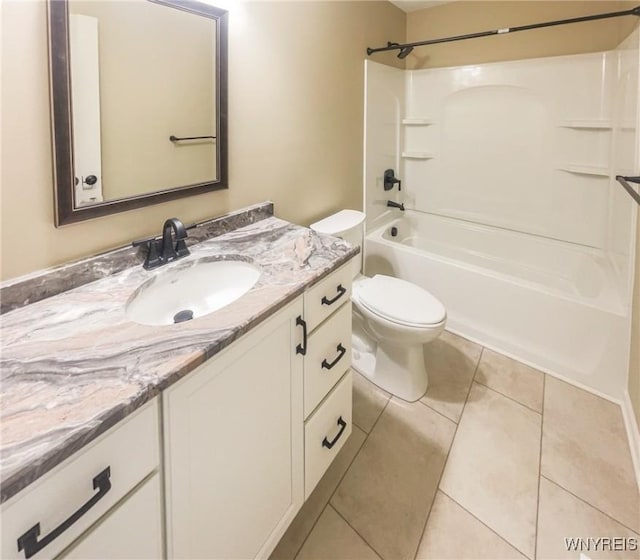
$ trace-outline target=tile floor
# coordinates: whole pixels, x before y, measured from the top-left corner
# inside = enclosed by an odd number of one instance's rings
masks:
[[[272,560],[308,560],[521,559],[581,558],[579,551],[567,552],[564,537],[637,537],[640,530],[640,498],[634,475],[620,408],[607,401],[446,331],[424,350],[430,374],[430,389],[418,403],[408,403],[392,397],[357,374],[354,378],[353,434],[272,553]],[[640,550],[616,552],[587,552],[588,558],[640,558]]]

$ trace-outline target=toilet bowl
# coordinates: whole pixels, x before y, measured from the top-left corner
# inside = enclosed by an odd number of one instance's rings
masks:
[[[412,402],[421,398],[428,388],[428,376],[423,353],[423,345],[438,337],[446,325],[446,310],[443,304],[426,290],[410,282],[390,276],[376,275],[370,278],[362,275],[362,252],[354,261],[354,279],[352,291],[353,315],[352,367],[381,388],[398,397]],[[343,238],[354,245],[363,246],[364,213],[352,210],[344,210],[311,225],[312,230]]]
[[[354,282],[352,296],[355,312],[359,314],[358,321],[354,321],[354,336],[358,339],[354,345],[353,367],[381,388],[407,401],[415,401],[421,398],[428,388],[428,377],[423,350],[424,345],[438,337],[446,325],[446,311],[443,305],[427,291],[407,281],[384,275],[377,275],[371,278],[359,277]],[[368,338],[368,344],[361,343]]]

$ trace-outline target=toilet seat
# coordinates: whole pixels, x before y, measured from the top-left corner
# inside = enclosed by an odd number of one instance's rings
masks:
[[[396,324],[416,328],[425,328],[440,324],[446,319],[446,310],[441,302],[426,290],[410,282],[397,278],[384,275],[376,275],[371,278],[364,278],[354,283],[353,291],[356,302],[375,315]]]

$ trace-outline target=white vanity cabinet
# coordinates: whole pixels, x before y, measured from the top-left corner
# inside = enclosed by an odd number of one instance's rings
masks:
[[[348,262],[167,389],[2,505],[1,554],[3,560],[30,558],[85,559],[248,559],[268,557],[304,502],[351,433],[351,266]]]
[[[303,314],[302,296],[290,304],[163,393],[165,449],[167,535],[167,553],[169,558],[249,559],[268,556],[303,503],[303,356],[295,350],[302,342],[302,331],[295,320]]]
[[[167,556],[172,559],[246,559],[267,558],[307,497],[351,433],[351,302],[351,265],[347,264],[317,283],[301,296],[163,393],[163,414],[165,447]]]
[[[159,480],[160,455],[159,414],[157,397],[6,502],[2,506],[1,555],[2,560],[58,558],[99,558],[103,560],[119,558],[159,558],[163,550],[161,494]]]

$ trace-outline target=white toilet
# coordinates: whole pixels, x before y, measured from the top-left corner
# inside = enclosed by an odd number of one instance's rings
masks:
[[[413,402],[421,398],[427,390],[428,378],[423,355],[423,345],[439,336],[446,324],[446,310],[442,303],[427,291],[417,285],[391,276],[377,275],[369,278],[362,275],[364,222],[365,214],[354,210],[343,210],[311,225],[312,230],[342,238],[354,245],[361,247],[361,253],[354,261],[352,301],[354,305],[353,326],[353,367],[383,389],[405,400]]]

